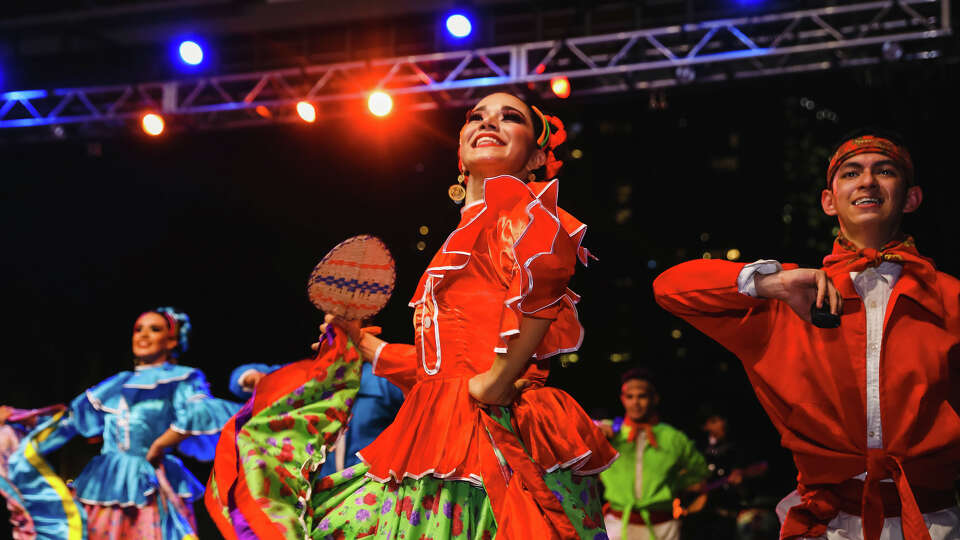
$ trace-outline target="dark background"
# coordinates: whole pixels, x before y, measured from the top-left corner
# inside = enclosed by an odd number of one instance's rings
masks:
[[[445,191],[456,178],[456,137],[463,111],[398,113],[378,121],[358,109],[355,115],[304,125],[212,132],[177,132],[153,140],[133,132],[103,139],[24,144],[9,140],[1,144],[0,222],[3,232],[0,278],[5,319],[2,329],[5,376],[0,379],[0,402],[23,408],[69,401],[87,387],[131,365],[130,334],[138,313],[160,305],[174,305],[190,313],[195,333],[182,363],[203,369],[217,396],[226,397],[229,370],[247,362],[283,363],[305,357],[322,317],[308,301],[304,288],[313,265],[336,243],[360,232],[381,236],[397,258],[397,290],[378,320],[388,341],[411,342],[410,309],[405,305],[425,265],[459,218]],[[629,367],[643,364],[658,374],[665,421],[698,436],[702,407],[711,403],[729,412],[735,436],[755,455],[771,460],[770,491],[779,496],[792,489],[795,470],[755,397],[736,358],[654,304],[650,284],[660,271],[679,262],[737,248],[744,262],[769,257],[814,266],[829,249],[835,223],[821,214],[819,204],[829,147],[841,133],[864,124],[882,124],[906,134],[926,197],[921,209],[904,226],[945,273],[960,274],[958,249],[958,65],[944,60],[717,85],[703,85],[580,100],[548,101],[545,108],[564,119],[570,136],[566,150],[580,149],[581,159],[567,158],[561,177],[560,204],[590,226],[584,242],[601,260],[576,275],[572,288],[583,295],[579,314],[588,334],[575,363],[555,362],[552,383],[573,394],[592,415],[619,415],[618,376]],[[98,448],[76,440],[55,458],[64,474],[71,477]],[[200,505],[201,537],[218,537]],[[209,466],[188,462],[203,481]]]

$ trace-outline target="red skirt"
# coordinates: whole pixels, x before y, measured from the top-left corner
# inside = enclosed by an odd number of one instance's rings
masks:
[[[490,436],[482,422],[480,405],[469,396],[468,377],[428,378],[420,382],[409,392],[394,422],[371,444],[359,452],[361,459],[370,466],[368,475],[379,481],[419,478],[428,475],[446,479],[468,481],[478,486],[482,484],[482,449]],[[554,388],[538,386],[522,392],[511,408],[516,423],[515,428],[527,452],[543,472],[552,472],[558,469],[569,469],[576,474],[591,475],[606,469],[617,457],[617,453],[575,400],[565,392]]]

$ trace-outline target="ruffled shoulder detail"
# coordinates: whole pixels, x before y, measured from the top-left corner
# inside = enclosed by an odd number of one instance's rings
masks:
[[[587,226],[557,205],[558,180],[547,183],[530,183],[535,199],[521,208],[514,208],[509,215],[509,225],[515,232],[513,250],[516,267],[510,281],[510,290],[501,319],[499,344],[494,350],[499,353],[506,353],[509,336],[518,333],[520,320],[525,315],[554,320],[534,354],[537,360],[580,349],[584,336],[584,330],[578,319],[576,306],[581,297],[566,287],[574,272],[577,259],[586,266],[592,256],[581,244]]]
[[[573,247],[573,253],[586,266],[590,258],[595,258],[581,244],[587,226],[557,206],[559,180],[526,183],[508,174],[484,180],[484,200],[461,210],[463,217],[459,225],[448,237],[425,271],[409,304],[412,308],[423,301],[427,277],[443,277],[447,272],[459,270],[466,266],[481,234],[495,226],[501,217],[506,217],[509,227],[513,230],[514,250],[518,247],[529,250],[532,259],[524,259],[525,263],[544,255],[563,256],[549,247],[559,238],[564,248]],[[525,273],[530,274],[529,265],[520,267]],[[566,235],[558,235],[561,229]]]
[[[110,377],[90,388],[70,405],[75,410],[83,405],[82,401],[87,401],[97,411],[109,413],[120,413],[115,407],[117,399],[132,390],[147,390],[156,388],[161,385],[182,381],[200,372],[194,368],[166,363],[159,366],[145,368],[134,371],[122,371]]]
[[[470,259],[480,235],[495,225],[501,213],[510,211],[518,206],[536,200],[536,194],[520,180],[512,176],[504,175],[484,180],[484,200],[461,209],[462,215],[460,224],[448,237],[425,271],[409,304],[412,308],[423,301],[426,282],[429,277],[442,278],[447,272],[459,270],[465,267]]]
[[[559,181],[525,183],[513,176],[505,175],[484,180],[484,200],[476,205],[464,208],[461,223],[448,237],[422,277],[409,306],[414,307],[423,301],[428,278],[441,278],[448,272],[460,270],[467,265],[484,231],[495,231],[494,237],[512,258],[512,267],[502,279],[510,285],[500,325],[500,342],[494,350],[499,353],[505,352],[508,337],[519,332],[519,322],[523,316],[554,319],[551,327],[534,356],[539,359],[579,349],[585,333],[578,320],[575,305],[581,297],[566,287],[574,272],[577,259],[586,266],[592,256],[581,244],[587,226],[557,206]]]
[[[108,378],[87,390],[71,402],[71,408],[75,414],[86,411],[91,407],[96,411],[103,413],[119,413],[115,406],[116,397],[122,396],[124,385],[136,373],[129,371],[123,371]]]
[[[124,388],[146,389],[152,389],[164,384],[167,384],[188,379],[198,371],[194,368],[173,364],[165,363],[159,366],[136,370],[126,380],[123,385]]]
[[[227,421],[241,409],[242,405],[233,402],[195,393],[196,399],[187,399],[176,412],[176,419],[170,428],[177,432],[191,436],[179,444],[177,448],[182,453],[201,461],[210,461],[214,459],[216,447],[220,433]]]

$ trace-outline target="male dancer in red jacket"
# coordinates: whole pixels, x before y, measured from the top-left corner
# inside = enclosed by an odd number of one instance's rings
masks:
[[[923,199],[909,154],[897,137],[866,129],[843,140],[831,159],[821,200],[824,213],[838,218],[841,232],[821,269],[803,269],[769,260],[748,264],[711,260],[690,261],[667,270],[653,284],[659,305],[685,319],[740,357],[757,395],[794,458],[799,473],[797,490],[781,502],[782,538],[946,540],[960,537],[960,512],[952,489],[960,466],[960,281],[935,269],[933,261],[918,254],[913,239],[900,231],[903,214],[916,210]],[[812,303],[840,316],[839,328],[823,328],[811,324]]]

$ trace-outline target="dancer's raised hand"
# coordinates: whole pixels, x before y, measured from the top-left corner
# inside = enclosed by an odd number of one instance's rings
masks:
[[[754,275],[757,295],[764,298],[778,299],[786,302],[804,321],[811,322],[810,308],[814,301],[819,309],[829,305],[830,314],[839,315],[842,311],[842,297],[830,279],[823,270],[803,268],[788,270],[783,270],[775,273],[763,275]]]

